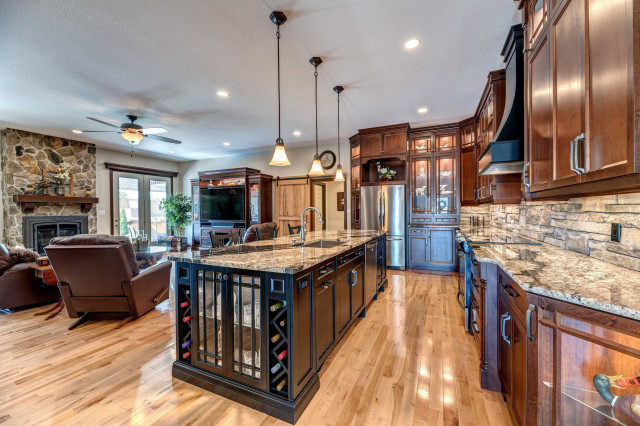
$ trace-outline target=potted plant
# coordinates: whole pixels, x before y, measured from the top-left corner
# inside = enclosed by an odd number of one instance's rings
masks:
[[[160,202],[159,208],[165,211],[167,226],[173,230],[176,236],[183,237],[186,226],[191,222],[191,198],[182,194],[175,194],[169,196]],[[182,247],[178,247],[178,251],[182,251]],[[182,238],[178,239],[182,242]]]

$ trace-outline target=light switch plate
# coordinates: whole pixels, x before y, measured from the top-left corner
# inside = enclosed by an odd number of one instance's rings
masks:
[[[621,236],[621,224],[617,223],[612,223],[611,230],[611,241],[614,242],[620,242]]]

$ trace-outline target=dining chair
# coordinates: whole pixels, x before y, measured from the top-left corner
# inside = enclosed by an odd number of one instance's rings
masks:
[[[215,248],[237,244],[239,244],[239,230],[234,230],[229,233],[221,234],[217,234],[213,231],[209,231],[209,235],[211,242],[213,248]]]
[[[275,228],[270,228],[262,230],[257,230],[257,234],[258,240],[267,240],[275,238]]]
[[[289,224],[287,224],[289,231],[289,235],[294,235],[299,234],[301,229],[301,225],[296,226],[292,226]]]

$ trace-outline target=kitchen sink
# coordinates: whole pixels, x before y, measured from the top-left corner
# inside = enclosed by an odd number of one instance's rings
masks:
[[[346,242],[341,241],[329,240],[317,240],[312,242],[306,243],[305,242],[304,247],[321,248],[331,248],[342,245]]]

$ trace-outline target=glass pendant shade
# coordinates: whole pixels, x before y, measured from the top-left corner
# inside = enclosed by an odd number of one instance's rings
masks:
[[[308,174],[310,176],[323,176],[325,175],[319,155],[316,154],[314,157],[311,168]]]
[[[277,141],[272,159],[269,164],[271,166],[287,166],[291,164],[287,157],[283,140]]]
[[[338,165],[336,171],[336,175],[334,181],[337,182],[341,182],[345,181],[345,179],[341,165]]]
[[[144,137],[141,133],[133,132],[122,132],[121,134],[124,139],[135,145],[139,143],[140,140]]]

